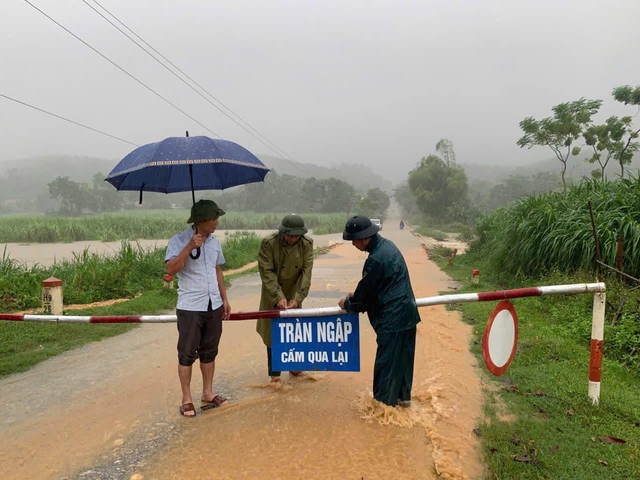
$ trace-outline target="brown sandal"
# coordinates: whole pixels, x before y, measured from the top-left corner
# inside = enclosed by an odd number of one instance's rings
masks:
[[[204,411],[222,406],[223,404],[228,403],[227,399],[219,395],[215,395],[212,399],[211,401],[203,400],[202,401],[203,405],[201,406],[201,410]]]
[[[186,403],[188,404],[181,405],[180,408],[180,412],[182,416],[190,418],[194,418],[197,414],[194,406],[193,403]],[[187,412],[195,412],[192,414],[187,414]]]

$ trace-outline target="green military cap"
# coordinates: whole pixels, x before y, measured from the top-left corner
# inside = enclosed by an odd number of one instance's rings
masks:
[[[282,233],[294,236],[300,236],[306,234],[308,230],[305,226],[303,218],[298,215],[294,214],[290,214],[285,216],[282,221],[278,228],[278,230]]]
[[[194,204],[191,209],[191,214],[187,222],[188,223],[197,223],[206,220],[213,219],[225,214],[225,211],[220,208],[214,201],[210,200],[200,200]]]

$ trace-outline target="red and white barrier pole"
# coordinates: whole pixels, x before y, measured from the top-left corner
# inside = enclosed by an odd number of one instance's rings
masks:
[[[604,329],[604,323],[606,300],[606,294],[603,292],[594,294],[593,313],[590,353],[590,360],[589,381],[588,394],[593,405],[599,405],[601,377],[602,373],[603,341]]]
[[[417,307],[432,306],[446,304],[491,301],[535,296],[563,294],[594,293],[593,315],[588,394],[594,406],[599,404],[600,388],[602,369],[602,355],[606,298],[604,283],[566,285],[534,287],[499,291],[437,296],[416,299]],[[40,315],[0,314],[0,320],[36,322],[85,323],[168,323],[177,321],[176,315],[138,316],[64,316]],[[230,320],[243,320],[263,318],[282,318],[313,317],[342,314],[343,310],[337,306],[321,308],[261,311],[232,313]]]
[[[535,287],[488,292],[435,296],[416,299],[416,305],[420,307],[446,304],[501,300],[545,295],[605,292],[606,287],[604,283],[592,283],[590,284],[579,284]],[[93,323],[168,323],[177,321],[176,315],[142,316],[63,316],[39,315],[0,314],[0,320],[36,322]],[[231,321],[265,318],[287,318],[335,315],[343,313],[339,306],[317,308],[231,313]]]
[[[592,283],[588,284],[578,284],[532,287],[518,289],[476,293],[447,295],[417,299],[416,303],[418,307],[445,304],[463,303],[483,301],[496,301],[508,299],[548,295],[589,293],[604,292],[606,288],[605,283]]]

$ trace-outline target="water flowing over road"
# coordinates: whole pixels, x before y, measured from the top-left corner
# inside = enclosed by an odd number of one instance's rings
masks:
[[[0,380],[0,478],[147,479],[369,479],[388,478],[411,479],[474,479],[483,476],[479,445],[472,432],[481,416],[481,384],[475,360],[468,349],[472,327],[462,323],[457,312],[449,312],[442,306],[420,309],[412,407],[395,410],[372,401],[371,392],[375,337],[366,316],[361,316],[361,372],[314,373],[309,379],[290,379],[283,373],[283,385],[276,390],[268,382],[265,348],[255,330],[255,321],[226,322],[216,365],[214,391],[228,397],[231,404],[188,419],[179,416],[180,389],[177,377],[176,325],[144,325],[134,331],[71,351],[45,362],[27,372]],[[346,242],[316,259],[310,295],[304,307],[334,306],[358,282],[366,255]],[[433,295],[450,287],[450,280],[427,258],[416,237],[389,221],[381,234],[395,242],[405,255],[417,298]],[[233,311],[256,311],[259,301],[260,280],[256,274],[236,280],[229,292]],[[192,385],[197,408],[201,390],[200,377],[196,363]]]
[[[102,255],[112,255],[121,249],[122,241],[105,242],[99,241],[77,241],[68,243],[0,243],[0,252],[5,252],[8,257],[15,260],[19,263],[30,267],[36,265],[47,267],[64,260],[71,260],[86,249],[90,253]],[[215,232],[215,236],[222,242],[229,235],[239,232],[251,232],[261,237],[271,234],[274,230],[220,230]],[[168,243],[168,239],[151,240],[147,239],[131,241],[144,249],[152,249],[165,247]],[[317,236],[317,245],[324,246],[338,238],[338,234]]]

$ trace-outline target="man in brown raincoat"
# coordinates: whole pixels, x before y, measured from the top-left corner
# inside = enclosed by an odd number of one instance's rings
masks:
[[[307,232],[302,217],[292,214],[284,217],[277,232],[263,239],[258,255],[258,263],[262,284],[260,310],[264,310],[301,308],[302,303],[307,296],[310,288],[314,256],[313,249],[313,240],[305,236]],[[269,373],[272,382],[280,382],[280,371],[272,371],[271,356],[271,319],[259,319],[256,329],[267,348],[268,366]],[[302,372],[293,372],[289,375],[300,376]]]

